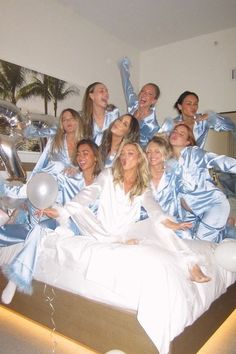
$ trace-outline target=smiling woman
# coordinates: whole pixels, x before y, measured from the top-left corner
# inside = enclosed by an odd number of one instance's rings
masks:
[[[136,118],[130,114],[125,114],[110,124],[109,128],[105,130],[102,140],[100,148],[101,153],[102,157],[105,167],[111,167],[118,152],[119,148],[124,140],[132,142],[139,142],[140,132],[139,126],[138,122]]]
[[[102,83],[98,82],[94,82],[88,86],[83,97],[82,110],[81,114],[83,118],[84,127],[85,131],[85,137],[88,138],[93,139],[96,144],[100,146],[102,138],[105,129],[107,129],[112,122],[119,116],[119,112],[116,107],[112,107],[112,110],[108,109],[109,105],[108,106],[109,95],[107,87]]]
[[[154,134],[159,130],[159,125],[156,117],[156,113],[155,106],[160,95],[160,89],[156,84],[152,83],[148,83],[143,86],[137,96],[130,80],[130,73],[129,71],[130,63],[129,59],[125,57],[119,62],[119,66],[127,107],[128,112],[134,115],[135,119],[136,117],[139,122],[140,128],[140,144],[145,147]]]

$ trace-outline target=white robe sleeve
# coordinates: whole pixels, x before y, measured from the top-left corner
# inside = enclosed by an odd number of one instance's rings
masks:
[[[82,207],[83,209],[87,207],[87,208],[97,200],[105,183],[105,181],[110,169],[105,169],[105,170],[101,172],[94,182],[94,183],[84,188],[69,202],[64,205],[64,207],[55,207],[59,214],[59,218],[58,216],[57,220],[61,225],[65,225],[70,217],[74,216],[80,212]]]
[[[164,220],[168,219],[172,219],[169,215],[165,214],[160,205],[154,199],[152,191],[149,188],[148,190],[144,192],[143,197],[143,202],[142,200],[143,206],[147,211],[149,218],[156,223],[160,223]]]

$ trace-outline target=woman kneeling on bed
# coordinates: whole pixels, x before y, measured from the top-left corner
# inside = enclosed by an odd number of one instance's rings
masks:
[[[136,143],[125,142],[122,146],[119,152],[112,168],[104,169],[96,179],[94,183],[85,188],[63,207],[50,208],[40,211],[43,215],[57,219],[61,225],[66,225],[67,220],[71,217],[78,226],[83,236],[92,237],[101,242],[120,242],[134,245],[139,243],[146,244],[153,244],[173,254],[177,257],[183,258],[184,269],[189,271],[190,279],[197,282],[206,282],[211,279],[203,273],[199,267],[197,257],[189,248],[186,243],[175,235],[175,230],[188,228],[192,225],[189,223],[177,223],[172,220],[166,215],[155,201],[151,191],[148,187],[149,183],[148,163],[145,155],[140,146]],[[98,199],[99,201],[96,215],[88,208],[92,203]],[[148,215],[147,219],[139,222],[141,207],[145,208]],[[9,286],[11,296],[5,296],[4,301],[11,299],[17,285]],[[28,290],[22,288],[22,281],[18,290]],[[29,283],[30,285],[33,275],[32,274]],[[22,264],[19,272],[22,273]],[[14,282],[17,277],[12,277]],[[13,261],[8,267],[12,267]],[[19,279],[22,274],[18,274]]]

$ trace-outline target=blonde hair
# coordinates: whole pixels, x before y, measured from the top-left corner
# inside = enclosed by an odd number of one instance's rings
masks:
[[[146,149],[146,153],[148,152],[148,148],[150,143],[154,143],[157,144],[162,155],[165,160],[170,158],[172,154],[172,148],[166,135],[162,134],[157,134],[152,137],[152,138],[148,143]]]
[[[113,180],[114,184],[121,184],[124,182],[124,178],[122,166],[120,162],[120,156],[125,145],[132,145],[136,147],[137,151],[139,154],[139,164],[137,168],[137,177],[134,186],[131,188],[130,193],[130,197],[131,201],[135,196],[138,196],[142,194],[146,189],[148,187],[150,178],[149,173],[148,162],[145,154],[141,147],[138,143],[126,141],[122,143],[120,148],[117,154],[117,156],[112,168]]]
[[[67,108],[62,111],[59,118],[59,122],[57,130],[52,142],[51,153],[52,155],[59,152],[59,151],[63,150],[64,146],[64,140],[65,132],[63,128],[63,114],[66,112],[70,112],[73,117],[78,123],[77,128],[75,132],[75,140],[78,141],[83,137],[83,125],[81,117],[78,112],[71,108]]]

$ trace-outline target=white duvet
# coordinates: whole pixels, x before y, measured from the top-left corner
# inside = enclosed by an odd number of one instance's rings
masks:
[[[76,236],[69,236],[63,237],[63,232],[50,232],[50,235],[45,235],[42,240],[35,275],[35,279],[50,285],[97,300],[128,309],[136,312],[138,321],[156,346],[161,354],[168,353],[171,340],[183,331],[185,327],[192,324],[201,314],[207,310],[213,301],[226,291],[227,287],[236,280],[236,274],[225,270],[215,264],[214,253],[216,245],[203,241],[186,241],[186,245],[192,249],[199,257],[203,271],[213,279],[207,283],[197,284],[189,280],[185,262],[186,257],[168,252],[151,241],[142,241],[137,245],[128,245],[116,243],[99,242],[88,237]]]

